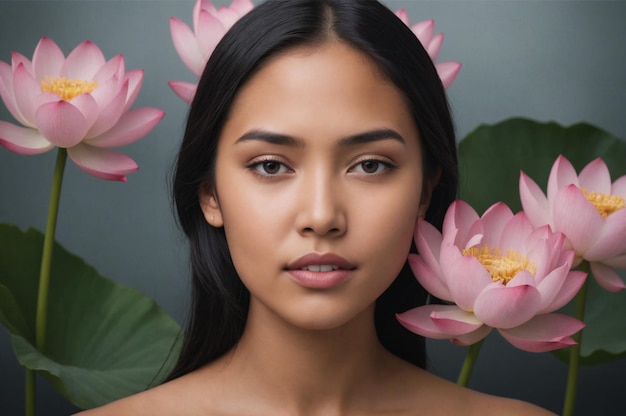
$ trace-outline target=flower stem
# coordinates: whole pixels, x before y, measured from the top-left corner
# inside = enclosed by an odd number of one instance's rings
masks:
[[[478,355],[483,343],[484,339],[483,339],[471,345],[470,346],[466,356],[460,373],[457,382],[458,385],[465,387],[467,387],[472,371]]]
[[[52,259],[61,189],[67,156],[67,151],[63,148],[58,148],[57,156],[51,190],[50,197],[40,272],[35,325],[35,343],[38,350],[43,353],[46,339],[48,297]],[[26,411],[27,416],[33,416],[35,413],[35,376],[33,370],[27,370],[27,375],[26,396],[27,400]]]
[[[574,412],[578,380],[580,356],[580,351],[582,340],[582,330],[572,336],[577,344],[571,347],[569,353],[569,370],[566,389],[566,394],[564,402],[563,416],[572,416]],[[584,322],[584,318],[587,292],[588,288],[588,282],[591,277],[589,263],[584,260],[580,267],[581,270],[588,273],[588,277],[576,296],[575,305],[575,317]]]

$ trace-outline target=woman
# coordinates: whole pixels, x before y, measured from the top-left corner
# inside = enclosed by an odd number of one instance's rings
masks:
[[[192,104],[174,178],[174,197],[180,223],[190,242],[193,284],[192,309],[181,355],[166,384],[93,411],[97,414],[359,415],[368,414],[548,414],[543,410],[521,402],[492,397],[461,388],[425,372],[424,340],[399,326],[394,315],[425,302],[425,294],[406,266],[416,220],[420,217],[440,226],[445,210],[456,194],[457,178],[454,134],[445,94],[431,60],[411,31],[391,12],[375,1],[289,1],[265,2],[244,17],[226,35],[209,60]]]

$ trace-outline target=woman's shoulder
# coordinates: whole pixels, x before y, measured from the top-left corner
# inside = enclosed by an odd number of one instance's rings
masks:
[[[202,414],[207,413],[196,407],[200,404],[198,393],[194,388],[188,377],[183,376],[179,379],[168,382],[150,389],[118,400],[103,406],[78,413],[77,416],[123,416],[130,415],[134,416],[149,415],[153,416],[164,415],[187,415]],[[204,393],[204,399],[208,398],[210,391]]]
[[[405,390],[407,394],[411,391],[420,393],[412,395],[411,407],[416,410],[430,409],[428,414],[439,414],[446,415],[455,414],[488,416],[489,415],[536,416],[545,416],[555,414],[532,404],[518,400],[495,396],[468,389],[420,369],[407,371],[404,381]]]
[[[165,396],[169,396],[168,389],[164,389],[157,387],[113,402],[103,406],[78,413],[76,416],[103,416],[114,415],[118,416],[135,415],[144,415],[175,414],[170,408],[173,403],[179,403],[179,400],[168,400]]]

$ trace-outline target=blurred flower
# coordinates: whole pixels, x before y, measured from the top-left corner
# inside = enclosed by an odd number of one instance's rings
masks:
[[[531,223],[536,226],[547,224],[556,232],[562,232],[575,252],[574,267],[584,259],[589,262],[592,274],[600,286],[609,291],[616,292],[626,287],[623,281],[613,268],[626,268],[626,175],[619,178],[612,184],[609,171],[603,160],[598,158],[589,163],[578,175],[570,162],[564,156],[559,156],[553,165],[549,178],[546,196],[536,183],[522,172],[520,178],[520,196],[523,207]]]
[[[566,304],[578,292],[586,277],[586,273],[570,270],[574,254],[572,250],[565,250],[565,237],[559,233],[552,233],[547,225],[534,230],[523,212],[514,215],[504,203],[493,204],[481,217],[464,201],[455,201],[446,212],[442,234],[432,225],[420,219],[416,229],[415,239],[419,254],[411,254],[408,260],[417,279],[428,292],[441,299],[456,305],[426,305],[399,314],[398,319],[408,329],[423,336],[439,339],[450,339],[457,345],[471,345],[486,337],[492,328],[497,328],[504,338],[516,347],[526,351],[543,352],[576,344],[570,337],[585,325],[578,320],[564,315],[550,313]]]
[[[175,49],[183,62],[196,77],[200,78],[207,61],[218,43],[233,24],[254,7],[250,0],[233,0],[230,7],[221,7],[217,10],[210,0],[197,0],[193,10],[193,31],[183,22],[175,17],[170,17],[170,30]],[[193,100],[197,84],[180,81],[170,81],[169,86],[180,98],[189,103]]]
[[[434,36],[434,20],[430,19],[411,25],[405,9],[400,9],[394,13],[410,28],[420,41],[422,45],[427,52],[433,62],[435,62],[439,54],[444,38],[444,34],[440,33]],[[444,87],[448,88],[454,81],[461,68],[461,63],[453,61],[449,61],[434,64]]]
[[[0,120],[0,144],[12,152],[28,155],[43,153],[56,146],[67,149],[68,155],[80,168],[97,177],[109,180],[126,180],[125,174],[137,171],[137,165],[131,158],[106,148],[125,145],[138,140],[154,128],[164,115],[163,111],[152,108],[142,108],[129,111],[139,92],[143,78],[143,70],[125,71],[123,56],[119,55],[106,62],[100,48],[88,41],[81,43],[65,58],[61,50],[51,39],[43,37],[34,51],[32,62],[19,53],[13,53],[11,66],[0,60],[0,96],[13,117],[25,128]]]

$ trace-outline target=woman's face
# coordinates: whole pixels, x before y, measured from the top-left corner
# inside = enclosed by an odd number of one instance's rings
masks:
[[[423,183],[420,142],[417,129],[399,90],[382,76],[367,56],[339,42],[330,42],[319,46],[292,50],[273,58],[256,73],[238,93],[219,139],[215,171],[215,188],[202,192],[201,203],[207,222],[216,227],[223,226],[235,268],[251,295],[250,316],[272,316],[302,328],[317,329],[336,328],[363,314],[373,313],[374,302],[397,276],[407,258],[417,217],[425,213],[428,202],[421,198]]]

